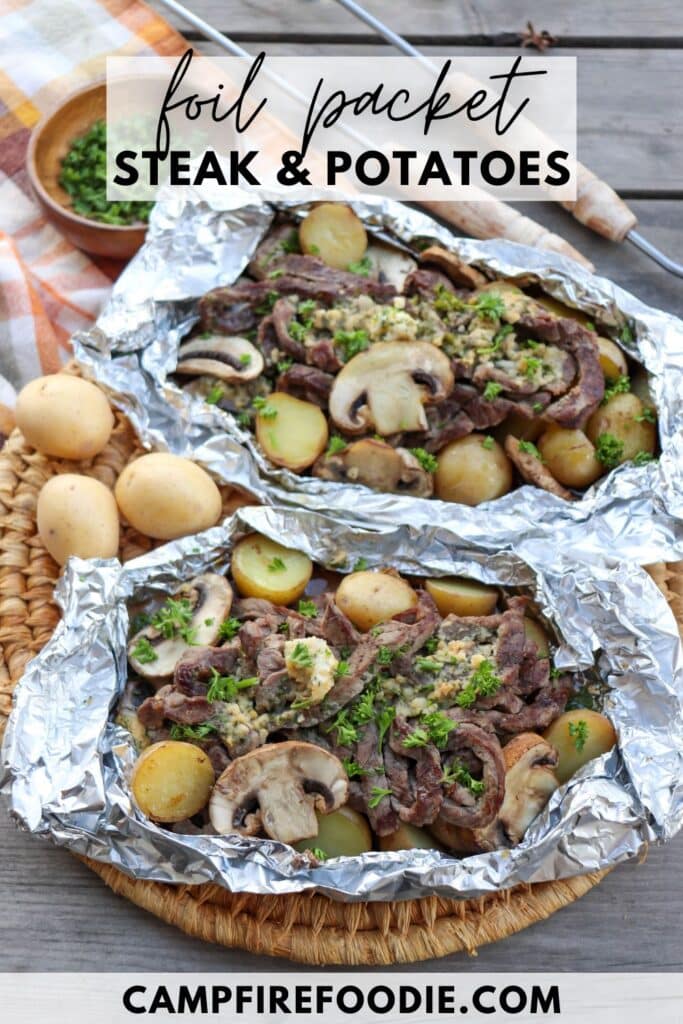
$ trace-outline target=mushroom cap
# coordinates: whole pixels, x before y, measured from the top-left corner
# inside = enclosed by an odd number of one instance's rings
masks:
[[[193,609],[191,628],[195,631],[193,645],[211,646],[218,637],[219,628],[229,613],[233,598],[232,588],[226,577],[213,573],[205,573],[186,583],[173,595],[174,599],[188,599]],[[148,625],[134,635],[128,643],[128,657],[130,665],[138,675],[150,680],[162,680],[172,675],[179,660],[191,647],[181,636],[166,638],[152,625]],[[141,639],[148,639],[157,658],[152,661],[141,661],[132,654]]]
[[[444,400],[452,391],[454,380],[449,358],[430,342],[377,342],[348,361],[335,378],[329,397],[329,412],[336,425],[346,433],[357,434],[375,430],[385,436],[404,431],[419,431],[428,429],[424,406]]]
[[[237,833],[251,836],[262,830],[272,838],[289,844],[318,835],[317,811],[328,814],[346,802],[348,792],[348,778],[340,760],[317,745],[298,741],[286,741],[262,746],[234,760],[216,781],[209,806],[210,823],[219,834]]]
[[[264,366],[263,356],[253,344],[244,337],[212,334],[208,337],[197,337],[181,345],[178,352],[177,373],[195,375],[207,374],[226,381],[248,381],[256,378],[263,372]]]
[[[488,283],[488,279],[480,272],[466,263],[454,253],[439,246],[432,246],[422,251],[419,257],[421,264],[431,264],[438,267],[456,284],[471,288],[480,287]]]
[[[343,451],[322,457],[314,465],[313,473],[322,479],[357,483],[387,493],[398,493],[427,498],[432,495],[434,487],[432,474],[424,470],[414,455],[404,448],[396,448],[378,439],[365,438],[348,445]]]

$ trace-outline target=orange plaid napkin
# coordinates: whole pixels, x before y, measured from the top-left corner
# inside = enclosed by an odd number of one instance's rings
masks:
[[[88,326],[95,318],[107,296],[116,269],[98,265],[71,245],[43,219],[31,196],[25,172],[25,156],[31,127],[65,96],[94,79],[104,77],[106,55],[155,54],[172,55],[182,53],[188,44],[157,14],[138,0],[2,0],[0,7],[0,405],[12,406],[14,391],[35,376],[55,371],[68,356],[69,338],[74,331]]]

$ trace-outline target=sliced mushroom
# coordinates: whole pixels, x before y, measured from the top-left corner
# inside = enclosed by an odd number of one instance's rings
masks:
[[[423,468],[413,454],[404,448],[394,448],[382,441],[367,438],[352,443],[340,452],[322,456],[313,466],[313,473],[321,479],[362,484],[381,492],[408,494],[413,496],[428,497],[432,495],[434,487],[433,476]]]
[[[512,434],[508,434],[504,442],[505,452],[514,464],[523,480],[568,501],[576,501],[576,496],[556,480],[549,470],[534,453],[522,451],[522,442]]]
[[[206,573],[183,585],[173,597],[177,600],[185,599],[189,601],[192,609],[192,619],[189,627],[192,631],[192,646],[210,646],[216,641],[221,625],[230,612],[234,592],[226,578],[218,574]],[[130,665],[138,675],[151,680],[162,680],[172,675],[178,662],[191,646],[180,636],[166,637],[151,624],[134,634],[128,645],[128,656]]]
[[[329,411],[334,422],[343,432],[357,434],[374,430],[385,436],[404,431],[423,431],[428,427],[424,406],[442,401],[451,393],[454,381],[449,359],[440,349],[428,342],[388,342],[375,344],[365,351],[359,353],[346,363],[335,379],[329,398]]]
[[[313,744],[297,741],[288,741],[263,746],[234,760],[216,781],[209,806],[210,821],[219,834],[238,833],[249,837],[262,831],[272,838],[289,844],[318,835],[318,821],[315,812],[325,814],[335,810],[345,803],[348,793],[348,779],[341,761],[329,752]]]
[[[471,288],[477,288],[487,284],[487,278],[481,273],[466,263],[454,253],[439,246],[433,246],[424,250],[419,257],[422,264],[434,265],[442,269],[455,284]]]
[[[366,255],[377,272],[379,280],[394,285],[398,293],[402,292],[406,277],[417,267],[416,261],[408,253],[388,245],[373,243],[367,248]]]
[[[559,784],[553,770],[558,762],[558,752],[541,736],[534,733],[522,733],[513,738],[502,750],[506,768],[504,801],[495,820],[485,828],[472,830],[448,826],[446,822],[438,821],[431,827],[434,834],[451,849],[461,853],[469,853],[514,847],[522,841],[528,827],[544,807]]]
[[[182,345],[178,353],[177,373],[195,375],[206,374],[227,381],[247,381],[257,378],[264,370],[264,361],[262,355],[252,343],[243,337],[211,334],[207,337],[198,337]]]

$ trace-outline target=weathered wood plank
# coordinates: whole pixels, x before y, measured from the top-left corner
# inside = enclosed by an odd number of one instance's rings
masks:
[[[592,50],[563,50],[562,55],[578,55],[578,150],[581,161],[619,191],[652,193],[662,191],[683,193],[683,106],[674,98],[683,94],[683,50]],[[392,55],[392,51],[380,45],[369,46],[357,44],[334,46],[312,43],[306,52],[334,55]],[[253,43],[246,48],[255,53],[261,48],[271,55],[301,54],[301,45],[297,43]],[[428,54],[506,54],[503,49],[449,47],[445,50],[427,47],[423,51]],[[206,53],[221,53],[215,44],[196,44]]]
[[[0,971],[139,971],[161,969],[168,971],[234,971],[303,970],[307,968],[280,960],[215,947],[187,937],[114,894],[82,864],[66,853],[15,831],[4,815],[0,818],[0,889],[7,894],[0,905],[0,931],[5,938],[0,949]],[[682,839],[665,848],[652,850],[644,866],[622,866],[581,900],[557,913],[554,917],[500,943],[482,948],[476,959],[460,954],[421,965],[426,971],[463,970],[470,972],[528,969],[543,971],[652,971],[683,970],[683,916],[681,912],[680,865]],[[411,970],[409,964],[395,970]]]
[[[531,18],[536,29],[546,29],[557,37],[640,40],[646,38],[666,40],[683,35],[679,0],[653,0],[649,4],[631,0],[605,0],[598,4],[591,0],[576,0],[572,3],[559,3],[555,0],[536,0],[532,5],[526,0],[472,0],[466,4],[436,0],[404,3],[393,0],[362,0],[366,9],[400,33],[420,38],[505,37],[513,41]],[[333,0],[194,0],[189,5],[195,12],[218,28],[229,33],[261,38],[274,34],[292,36],[362,37],[371,35],[370,30]],[[167,19],[182,29],[186,26],[175,14],[167,13]],[[164,10],[156,0],[151,5]]]

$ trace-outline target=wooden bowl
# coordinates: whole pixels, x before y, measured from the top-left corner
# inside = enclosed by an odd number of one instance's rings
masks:
[[[73,140],[87,132],[95,122],[104,118],[106,113],[106,82],[100,81],[75,92],[50,114],[46,115],[34,128],[30,138],[27,156],[28,175],[37,200],[45,217],[75,246],[90,253],[115,259],[130,259],[144,242],[147,226],[143,224],[123,226],[105,224],[76,214],[71,208],[71,198],[58,182],[62,162]]]

